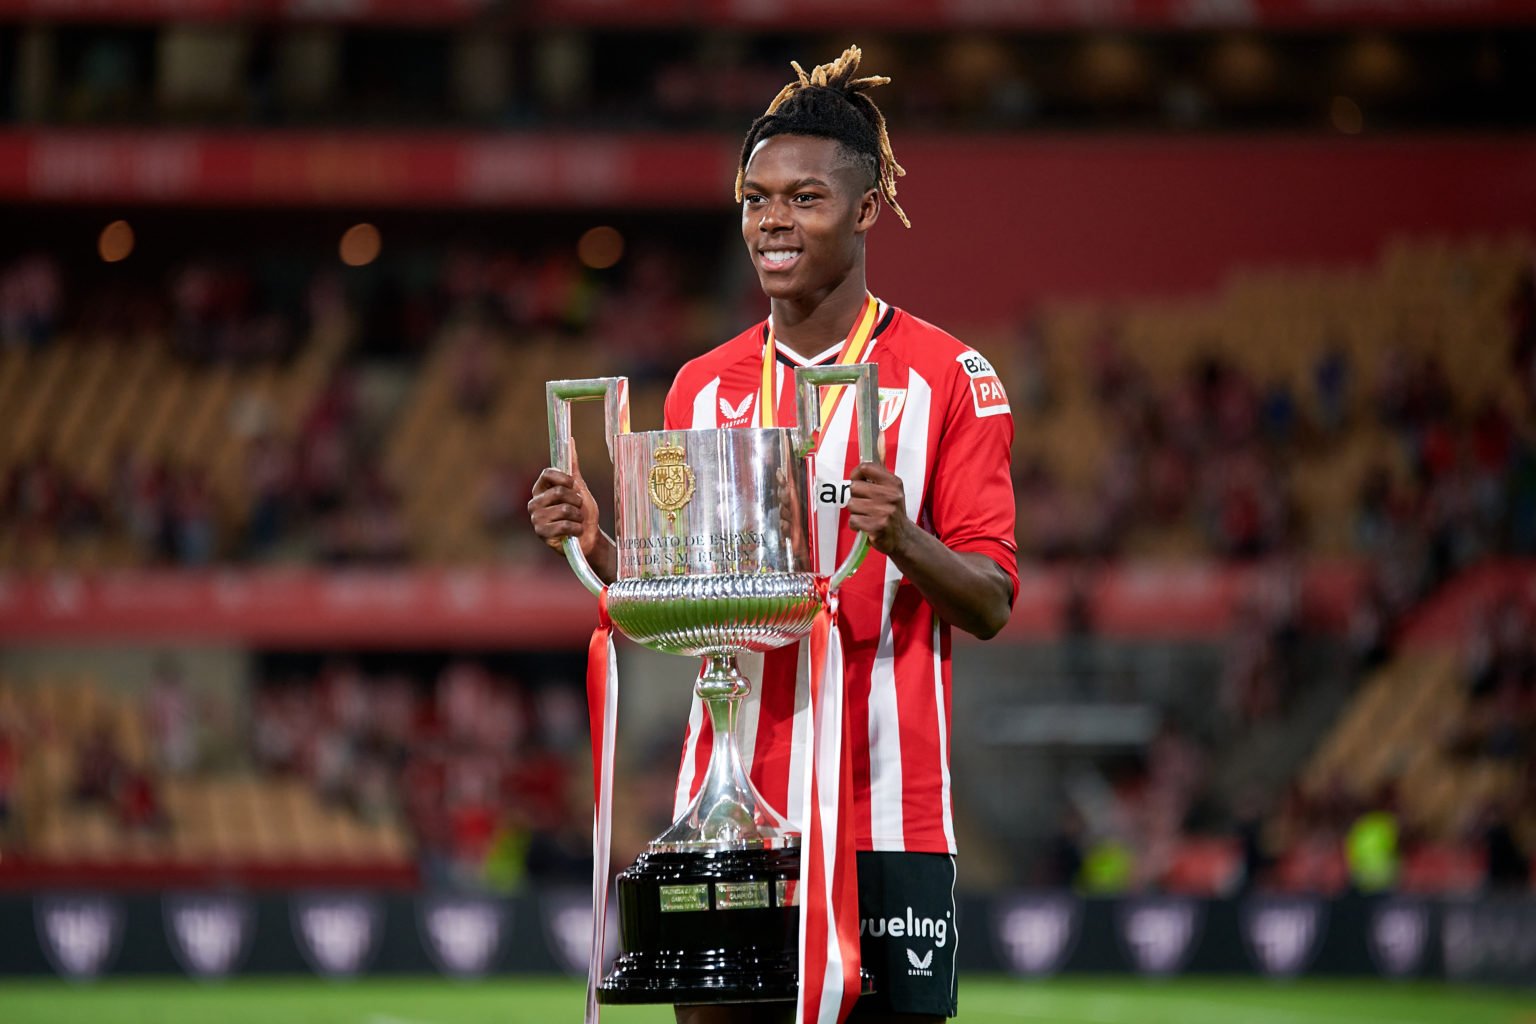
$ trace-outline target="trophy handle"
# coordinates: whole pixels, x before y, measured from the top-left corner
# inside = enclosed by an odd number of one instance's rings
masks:
[[[611,457],[614,453],[615,437],[630,432],[629,397],[628,379],[624,377],[599,378],[547,381],[546,396],[551,466],[567,474],[572,470],[572,437],[570,404],[575,401],[603,399],[606,441]],[[578,538],[566,537],[562,546],[568,561],[579,580],[594,595],[601,594],[605,585],[582,554]]]
[[[814,450],[819,443],[822,428],[820,390],[824,386],[852,385],[854,391],[860,462],[879,459],[878,444],[879,440],[877,366],[871,362],[817,367],[803,367],[796,370],[798,423],[792,435],[796,453],[802,457]],[[828,580],[829,589],[835,591],[861,564],[868,552],[870,538],[860,530],[848,555]]]

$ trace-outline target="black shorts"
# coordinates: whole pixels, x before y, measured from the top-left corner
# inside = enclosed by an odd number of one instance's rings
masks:
[[[952,1017],[957,1013],[955,958],[958,937],[954,889],[956,877],[955,858],[950,854],[862,852],[857,853],[861,961],[872,975],[875,991],[859,1000],[852,1019],[856,1021],[860,1011]]]

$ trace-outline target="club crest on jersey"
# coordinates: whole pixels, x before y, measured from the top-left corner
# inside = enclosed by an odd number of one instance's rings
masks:
[[[904,408],[908,390],[904,388],[878,388],[879,406],[879,427],[881,431],[889,430],[901,413]]]
[[[1005,390],[993,366],[984,356],[973,350],[968,350],[955,358],[970,379],[974,410],[978,417],[1001,415],[1011,412]]]
[[[750,392],[741,399],[740,404],[733,407],[726,397],[722,396],[718,398],[718,404],[720,416],[719,427],[728,428],[745,426],[750,420],[754,396]]]

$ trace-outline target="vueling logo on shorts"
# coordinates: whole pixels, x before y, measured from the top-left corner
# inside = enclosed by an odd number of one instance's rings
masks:
[[[860,934],[876,938],[926,938],[932,940],[934,947],[941,948],[946,945],[949,932],[949,913],[939,919],[916,916],[914,910],[909,905],[904,916],[864,919],[860,920]],[[933,976],[932,965],[934,956],[932,948],[921,955],[909,947],[906,951],[910,967],[908,975],[929,977]]]

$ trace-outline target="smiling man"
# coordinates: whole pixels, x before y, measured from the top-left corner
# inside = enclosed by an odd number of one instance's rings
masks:
[[[888,78],[855,78],[861,54],[852,46],[836,61],[796,75],[751,127],[743,145],[737,184],[745,246],[769,303],[769,318],[681,368],[665,404],[667,429],[785,426],[795,423],[794,369],[839,360],[878,364],[883,461],[858,462],[851,397],[843,395],[827,419],[818,455],[815,493],[820,565],[837,565],[860,529],[872,539],[871,555],[843,587],[840,616],[853,773],[853,829],[856,837],[862,963],[872,974],[876,991],[857,1002],[852,1021],[936,1021],[955,1014],[955,840],[950,791],[950,628],[990,639],[1007,623],[1017,585],[1014,500],[1009,469],[1014,422],[991,363],[954,337],[869,293],[865,271],[868,236],[885,205],[907,224],[895,197],[898,174],[883,117],[866,92]],[[741,659],[742,672],[756,683],[741,712],[740,733],[751,776],[764,798],[793,821],[803,821],[799,779],[806,758],[807,670],[801,645]],[[616,560],[613,542],[599,530],[597,510],[582,481],[551,469],[541,474],[528,507],[536,532],[554,548],[574,535],[599,574],[612,581]],[[686,808],[709,760],[709,725],[695,699],[676,794],[676,813]],[[792,1006],[678,1007],[681,1022],[789,1020]]]

